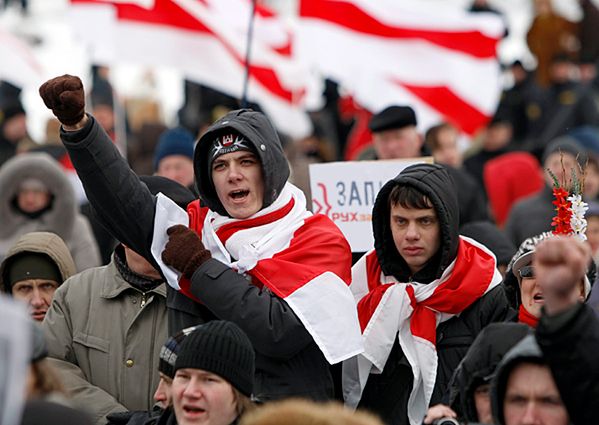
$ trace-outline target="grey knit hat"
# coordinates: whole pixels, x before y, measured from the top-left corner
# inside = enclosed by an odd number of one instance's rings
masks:
[[[218,375],[227,381],[235,388],[243,394],[249,397],[252,392],[255,367],[255,353],[249,338],[238,326],[231,322],[225,321],[212,321],[198,327],[185,338],[179,349],[175,364],[175,371],[185,368],[201,369]]]

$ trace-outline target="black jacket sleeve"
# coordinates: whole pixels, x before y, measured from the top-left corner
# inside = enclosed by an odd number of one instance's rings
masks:
[[[197,269],[191,279],[191,292],[196,297],[218,318],[234,322],[247,333],[256,350],[265,356],[285,359],[289,359],[314,341],[302,323],[285,301],[265,288],[260,289],[227,266],[215,259],[210,259]]]
[[[556,316],[543,315],[536,330],[536,339],[551,370],[555,381],[570,416],[571,422],[575,425],[584,425],[597,422],[599,415],[599,364],[596,357],[599,350],[599,322],[592,309],[588,305],[580,304]]]
[[[128,165],[106,133],[91,115],[88,115],[89,120],[85,128],[75,132],[67,132],[61,129],[61,139],[82,182],[87,196],[103,226],[117,239],[141,255],[157,268],[157,264],[154,260],[150,251],[153,229],[155,206],[155,198]]]

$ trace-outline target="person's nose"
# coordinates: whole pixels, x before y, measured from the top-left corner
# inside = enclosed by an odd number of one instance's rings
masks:
[[[420,233],[417,224],[414,222],[409,222],[406,231],[406,239],[411,240],[418,240],[420,237]]]
[[[194,378],[190,379],[183,392],[183,396],[189,398],[198,399],[202,397],[202,391],[200,382],[197,379]]]
[[[242,179],[243,175],[242,175],[240,166],[238,164],[232,163],[229,167],[229,173],[228,177],[230,181],[237,181]]]
[[[539,419],[538,410],[535,403],[529,402],[526,407],[524,414],[521,421],[521,425],[542,425]]]
[[[164,390],[164,386],[162,380],[161,380],[158,385],[153,396],[154,399],[156,403],[165,403],[167,398],[166,396],[166,392]]]
[[[45,302],[41,292],[35,285],[32,291],[32,296],[30,302],[31,306],[35,308],[40,308],[44,306]]]

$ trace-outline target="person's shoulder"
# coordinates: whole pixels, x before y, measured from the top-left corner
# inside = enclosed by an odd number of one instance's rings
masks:
[[[102,287],[100,279],[103,279],[107,273],[110,273],[110,265],[102,266],[89,268],[75,274],[64,281],[57,290],[74,294],[77,293],[89,292],[98,290]]]

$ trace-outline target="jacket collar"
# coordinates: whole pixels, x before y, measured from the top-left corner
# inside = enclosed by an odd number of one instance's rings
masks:
[[[114,255],[111,261],[106,267],[109,269],[109,275],[115,277],[112,279],[106,279],[101,290],[100,297],[108,299],[118,298],[124,291],[134,291],[142,293],[142,291],[128,283],[118,271],[115,262]],[[163,297],[166,297],[166,285],[163,283],[146,293],[151,294],[156,294]]]

